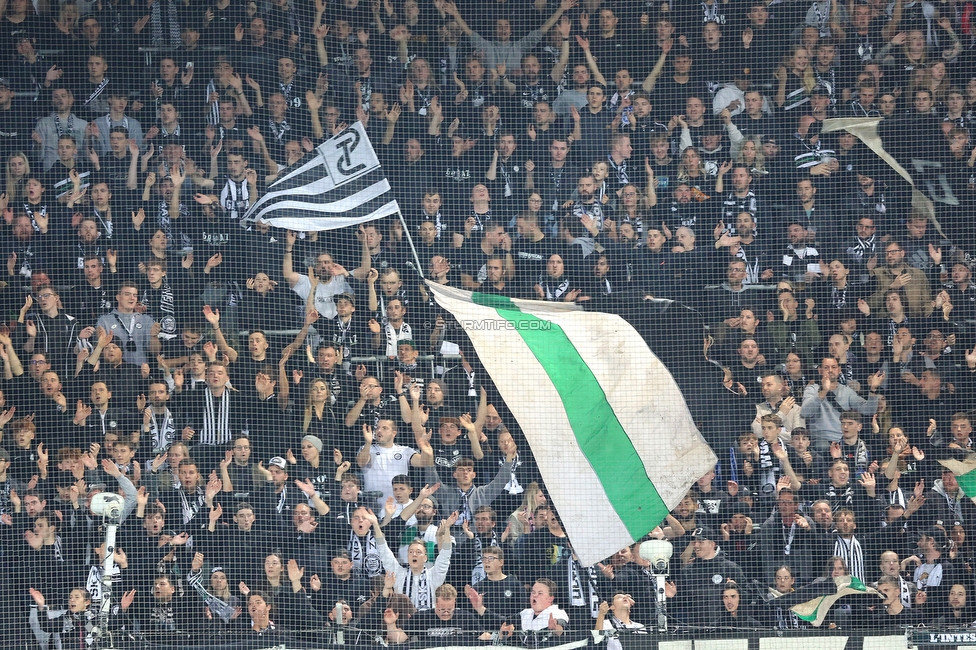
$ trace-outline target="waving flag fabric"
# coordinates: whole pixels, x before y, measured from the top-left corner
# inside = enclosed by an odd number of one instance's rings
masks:
[[[397,213],[399,208],[364,128],[360,122],[356,122],[337,135],[318,146],[313,153],[286,170],[251,207],[241,221],[242,228],[257,220],[279,227],[299,231],[324,231],[355,225]]]
[[[522,428],[575,550],[584,566],[596,563],[637,540],[659,525],[693,483],[715,465],[716,458],[694,424],[682,395],[669,372],[631,325],[616,315],[583,311],[574,304],[510,299],[494,295],[475,293],[428,283],[439,305],[453,314],[465,330],[503,398]]]

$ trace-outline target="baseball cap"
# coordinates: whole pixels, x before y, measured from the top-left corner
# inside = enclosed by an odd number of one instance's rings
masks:
[[[287,462],[284,458],[279,456],[276,456],[269,460],[269,465],[277,466],[281,469],[287,469]]]
[[[6,88],[11,89],[12,87],[8,79],[6,78],[0,77],[0,86],[2,86]]]
[[[702,526],[695,529],[692,534],[693,539],[717,541],[719,539],[712,528],[706,526]]]

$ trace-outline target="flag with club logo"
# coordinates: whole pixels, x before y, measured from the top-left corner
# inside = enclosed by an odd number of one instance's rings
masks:
[[[320,231],[352,226],[397,213],[399,208],[387,179],[361,122],[356,122],[337,135],[323,142],[308,156],[286,170],[250,208],[240,222],[243,228],[257,220],[277,227],[300,231]]]
[[[697,479],[713,468],[717,459],[694,424],[682,394],[669,371],[630,324],[617,315],[584,311],[575,304],[513,299],[427,283],[438,304],[454,316],[471,341],[487,371],[526,436],[544,480],[578,557],[584,565],[593,565],[638,540],[659,525]]]

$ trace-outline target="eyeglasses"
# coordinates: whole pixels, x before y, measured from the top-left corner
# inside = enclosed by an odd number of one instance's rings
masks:
[[[46,293],[38,295],[37,298],[40,299],[48,299],[56,296],[55,295],[55,294],[51,292],[46,292]]]
[[[888,249],[885,254],[891,254],[901,252],[903,252],[903,249],[897,248],[895,249]]]
[[[495,556],[482,556],[482,561],[485,562],[491,561],[495,561],[499,560],[499,558]]]
[[[29,362],[31,366],[32,365],[37,366],[42,365],[46,365],[49,363],[45,360],[32,360]]]

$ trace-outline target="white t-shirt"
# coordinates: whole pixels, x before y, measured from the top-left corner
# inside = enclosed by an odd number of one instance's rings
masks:
[[[337,311],[333,297],[343,293],[355,294],[355,293],[344,276],[337,275],[327,282],[319,282],[316,288],[314,304],[321,316],[333,320],[337,315]],[[300,275],[298,280],[292,290],[304,300],[308,298],[311,287],[310,281],[307,275]]]
[[[522,624],[522,630],[543,630],[548,629],[549,618],[553,616],[556,620],[569,621],[569,617],[567,613],[559,608],[555,605],[551,605],[537,615],[534,612],[531,608],[527,608],[520,613]]]
[[[618,638],[611,637],[607,639],[607,650],[622,650],[622,645]],[[629,630],[645,630],[645,626],[641,623],[632,620],[629,624],[622,624],[622,628]],[[607,631],[612,631],[616,629],[609,619],[612,613],[608,612],[603,622],[602,630]]]
[[[412,456],[418,452],[413,448],[395,444],[389,448],[381,447],[374,443],[370,449],[370,461],[363,469],[364,491],[379,491],[383,494],[377,501],[378,507],[382,507],[388,497],[392,496],[392,480],[395,476],[408,473]]]

